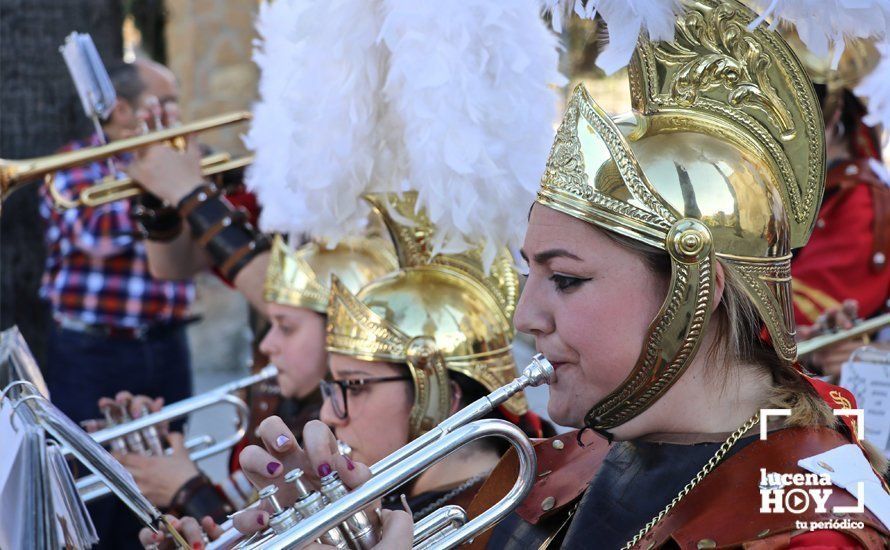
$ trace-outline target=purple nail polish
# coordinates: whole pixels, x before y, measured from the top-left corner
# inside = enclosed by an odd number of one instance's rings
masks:
[[[344,456],[347,465],[347,469],[351,471],[354,470],[355,466],[353,462],[348,456]]]
[[[264,526],[265,524],[265,519],[263,514],[259,514],[261,515],[257,516],[257,522],[260,526]]]
[[[279,435],[276,439],[276,447],[281,448],[285,446],[290,440],[288,437],[282,434],[283,435]]]
[[[272,462],[268,463],[266,468],[268,473],[271,475],[274,475],[276,471],[280,468],[281,464],[276,462]]]
[[[324,477],[331,474],[332,470],[331,466],[326,462],[320,465],[317,470],[320,477]]]

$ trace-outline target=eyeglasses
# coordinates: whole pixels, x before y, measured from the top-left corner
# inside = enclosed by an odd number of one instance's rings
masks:
[[[330,400],[334,414],[341,420],[348,418],[348,411],[347,390],[350,389],[354,391],[355,389],[374,384],[399,381],[407,381],[413,378],[409,375],[404,375],[400,376],[380,377],[372,378],[323,381],[320,384],[320,389],[324,399]]]

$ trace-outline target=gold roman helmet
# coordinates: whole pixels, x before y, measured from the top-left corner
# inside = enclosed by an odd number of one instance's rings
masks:
[[[415,212],[417,193],[409,192],[400,197],[393,194],[375,194],[364,197],[385,221],[397,250],[400,269],[374,281],[355,294],[336,277],[332,285],[327,328],[327,349],[331,352],[352,356],[362,360],[406,364],[414,381],[415,400],[410,417],[410,432],[413,439],[446,419],[451,409],[451,392],[447,371],[457,372],[469,377],[491,391],[515,378],[516,368],[511,352],[513,333],[511,320],[518,294],[518,277],[509,253],[505,250],[497,256],[486,276],[479,250],[458,254],[434,254],[432,245],[434,229],[424,214]],[[528,408],[521,394],[506,402],[507,411],[516,415],[524,414]]]
[[[398,268],[397,259],[390,243],[385,239],[377,237],[365,237],[348,239],[329,249],[315,242],[311,242],[294,251],[283,240],[280,236],[276,236],[272,245],[270,261],[264,285],[264,299],[268,302],[309,309],[325,315],[330,297],[330,279],[335,275],[343,286],[353,291],[357,291],[368,283]]]
[[[824,187],[824,137],[819,105],[803,67],[779,35],[763,26],[748,30],[756,14],[735,0],[684,0],[685,12],[677,18],[673,42],[655,42],[640,38],[629,69],[633,112],[610,119],[581,86],[575,90],[556,135],[536,202],[669,253],[672,266],[670,289],[661,310],[650,325],[646,342],[632,371],[619,387],[592,408],[584,420],[589,427],[602,431],[624,423],[652,405],[683,373],[698,349],[712,307],[715,260],[740,283],[766,325],[779,358],[789,363],[797,359],[790,282],[791,250],[805,244],[812,230]]]

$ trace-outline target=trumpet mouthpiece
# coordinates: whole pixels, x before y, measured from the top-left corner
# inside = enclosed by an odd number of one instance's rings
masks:
[[[528,381],[528,386],[534,387],[550,383],[553,373],[553,368],[549,361],[540,353],[534,356],[531,363],[523,370],[523,375]]]

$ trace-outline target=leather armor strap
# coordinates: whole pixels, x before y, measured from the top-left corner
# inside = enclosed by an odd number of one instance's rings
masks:
[[[796,522],[839,520],[861,521],[875,533],[887,532],[873,513],[836,515],[831,512],[834,506],[856,506],[856,499],[843,489],[835,486],[826,503],[827,513],[817,513],[814,506],[800,513],[761,513],[761,495],[759,485],[762,468],[771,473],[809,473],[796,465],[799,459],[816,455],[849,442],[844,435],[830,428],[790,428],[771,433],[766,441],[757,441],[747,446],[720,465],[706,477],[687,495],[638,543],[637,548],[659,547],[670,540],[682,548],[711,547],[740,547],[748,543],[793,535],[797,531]],[[870,536],[867,529],[850,534],[854,536]]]
[[[178,208],[180,213],[188,222],[194,237],[200,245],[206,249],[214,264],[226,279],[233,282],[239,272],[256,256],[270,249],[271,243],[265,235],[248,222],[248,215],[244,210],[235,208],[227,199],[221,196],[217,188],[210,183],[198,188],[182,199]]]
[[[533,440],[537,461],[536,481],[529,494],[514,512],[527,522],[537,524],[540,520],[568,510],[581,497],[598,470],[609,449],[607,440],[588,431],[584,435],[585,447],[578,446],[578,431],[576,430],[552,438]],[[472,519],[491,507],[507,493],[514,483],[518,474],[518,458],[512,447],[501,459],[478,492],[467,510],[468,518]],[[491,529],[475,537],[470,549],[480,549],[485,547],[491,535]]]
[[[145,193],[136,198],[130,210],[130,215],[141,237],[152,241],[167,242],[176,238],[182,231],[183,223],[178,211],[174,208],[166,204],[158,197],[149,193]]]
[[[227,515],[233,513],[233,508],[223,492],[203,474],[199,474],[188,481],[177,491],[172,500],[169,512],[177,517],[190,516],[199,520],[203,517],[209,515],[218,523],[225,521]]]

